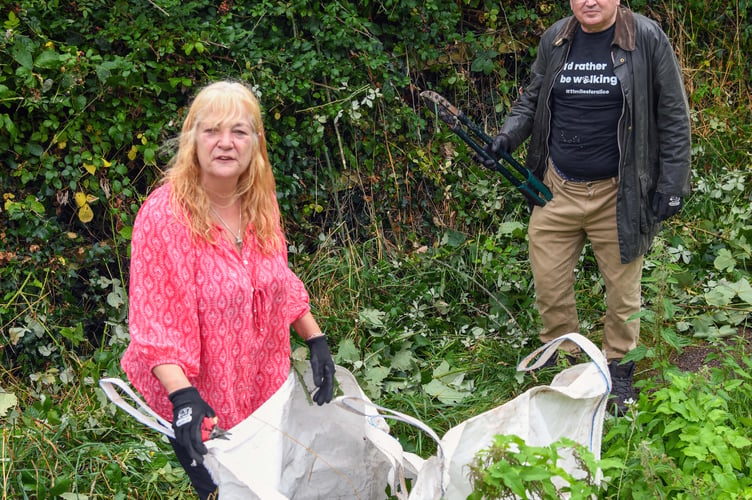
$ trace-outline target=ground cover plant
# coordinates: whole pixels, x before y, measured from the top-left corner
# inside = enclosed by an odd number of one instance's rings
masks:
[[[135,214],[168,157],[187,102],[197,87],[217,78],[240,79],[255,87],[262,101],[290,247],[290,263],[309,286],[315,314],[331,338],[337,362],[353,371],[373,401],[420,418],[440,434],[455,424],[505,401],[552,375],[518,377],[517,361],[536,346],[538,324],[526,251],[527,208],[522,197],[499,176],[476,166],[469,151],[422,105],[417,93],[430,88],[449,98],[490,131],[496,130],[525,77],[541,31],[566,12],[566,3],[540,2],[431,1],[317,2],[170,0],[23,0],[0,8],[0,193],[0,479],[4,498],[192,498],[191,490],[167,443],[109,404],[96,383],[103,376],[122,376],[118,361],[127,341],[128,241]],[[630,1],[631,7],[658,20],[674,42],[684,69],[693,122],[693,192],[679,218],[670,220],[645,259],[642,346],[634,352],[641,399],[627,418],[607,421],[602,468],[607,479],[597,490],[601,498],[628,498],[645,494],[667,498],[749,497],[750,398],[748,333],[752,299],[751,142],[752,16],[749,2]],[[602,314],[602,287],[590,252],[583,253],[577,289],[583,330],[597,336]],[[391,430],[408,450],[427,456],[435,445],[418,430],[396,423]],[[680,371],[682,355],[697,347],[713,353],[702,370]]]

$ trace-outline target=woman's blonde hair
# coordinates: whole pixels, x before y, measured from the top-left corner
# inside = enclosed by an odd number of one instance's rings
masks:
[[[214,243],[217,236],[214,223],[210,215],[210,202],[206,192],[199,182],[200,168],[197,157],[196,146],[199,123],[208,116],[219,117],[220,122],[212,125],[221,126],[223,121],[232,123],[240,119],[245,119],[250,123],[256,147],[248,167],[238,179],[237,194],[240,200],[243,219],[250,224],[262,250],[269,253],[282,247],[281,221],[276,195],[275,181],[268,156],[259,102],[251,90],[241,83],[226,81],[220,81],[204,87],[195,97],[186,116],[179,139],[177,152],[168,165],[163,182],[171,184],[171,206],[178,214],[182,214],[194,237]]]

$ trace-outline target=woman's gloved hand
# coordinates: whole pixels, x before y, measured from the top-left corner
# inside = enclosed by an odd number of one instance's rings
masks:
[[[305,341],[309,348],[310,354],[310,360],[314,383],[318,389],[312,396],[313,400],[319,405],[330,402],[333,395],[335,366],[327,344],[325,335],[318,335]]]
[[[171,392],[168,397],[173,406],[173,420],[172,424],[175,434],[175,439],[187,452],[192,459],[199,465],[203,463],[203,456],[208,451],[202,440],[202,424],[205,418],[212,418],[216,416],[214,410],[203,399],[196,388],[192,386]]]

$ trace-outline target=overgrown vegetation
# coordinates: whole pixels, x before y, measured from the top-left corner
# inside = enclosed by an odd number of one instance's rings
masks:
[[[748,453],[752,440],[749,431],[749,402],[752,397],[752,376],[748,373],[752,363],[749,345],[742,344],[735,346],[725,346],[707,360],[712,363],[695,373],[684,373],[664,362],[660,367],[667,370],[665,383],[645,382],[638,401],[623,418],[607,420],[602,459],[596,460],[588,449],[566,439],[546,447],[531,447],[515,436],[498,436],[492,446],[480,453],[470,468],[476,498],[555,498],[565,491],[572,499],[603,498],[748,498],[751,486],[752,461]],[[562,458],[574,456],[580,472],[577,479],[562,467]]]
[[[537,381],[516,376],[516,362],[536,345],[537,322],[525,242],[527,211],[523,198],[499,177],[476,166],[466,148],[435,122],[418,98],[419,90],[435,89],[493,132],[498,127],[524,79],[542,30],[566,13],[566,3],[532,2],[439,1],[317,2],[170,0],[23,0],[0,10],[0,135],[2,204],[0,208],[0,473],[6,498],[130,498],[190,498],[190,488],[168,445],[107,404],[96,383],[101,376],[122,376],[118,362],[127,340],[128,241],[136,210],[161,172],[190,96],[203,84],[222,77],[247,81],[260,95],[290,243],[290,261],[309,286],[317,316],[334,342],[337,362],[353,370],[374,401],[421,418],[440,434],[460,421],[506,401]],[[608,424],[603,456],[616,463],[604,499],[658,491],[666,498],[716,495],[712,481],[742,490],[749,475],[748,349],[724,352],[723,370],[679,376],[671,366],[672,355],[691,343],[715,345],[747,329],[751,307],[752,216],[750,182],[752,139],[752,11],[749,2],[636,0],[630,6],[658,20],[674,42],[684,68],[693,121],[694,191],[680,217],[669,222],[645,261],[642,345],[634,354],[640,365],[641,397],[635,414]],[[602,286],[590,253],[583,254],[578,290],[583,332],[597,335],[602,315]],[[428,455],[433,445],[416,430],[396,425],[392,428],[407,450]],[[714,448],[700,449],[689,429],[717,444]],[[693,410],[709,401],[714,411]]]

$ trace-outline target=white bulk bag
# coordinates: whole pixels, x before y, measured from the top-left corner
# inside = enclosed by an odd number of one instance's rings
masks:
[[[458,424],[440,438],[424,423],[408,415],[375,405],[365,396],[352,373],[337,365],[335,375],[341,395],[330,404],[319,406],[311,401],[309,389],[314,386],[308,369],[302,376],[293,369],[284,385],[253,414],[230,430],[230,440],[208,440],[205,464],[217,485],[221,499],[383,499],[388,485],[392,496],[405,500],[464,500],[472,491],[467,468],[479,450],[489,448],[496,434],[517,435],[533,446],[545,446],[565,437],[584,445],[599,459],[606,406],[611,384],[605,357],[586,337],[573,333],[550,342],[528,355],[519,365],[521,372],[537,369],[549,359],[566,340],[577,344],[591,360],[565,369],[555,376],[550,385],[536,386],[510,401]],[[171,437],[171,425],[156,415],[120,379],[101,379],[100,384],[112,401],[145,424]],[[389,434],[384,419],[396,419],[420,428],[437,442],[437,453],[426,459],[404,451],[398,440]],[[562,467],[577,477],[577,465],[572,457],[564,457]],[[122,398],[116,387],[122,390],[136,403],[137,409]],[[406,478],[413,481],[409,493],[406,487]]]

